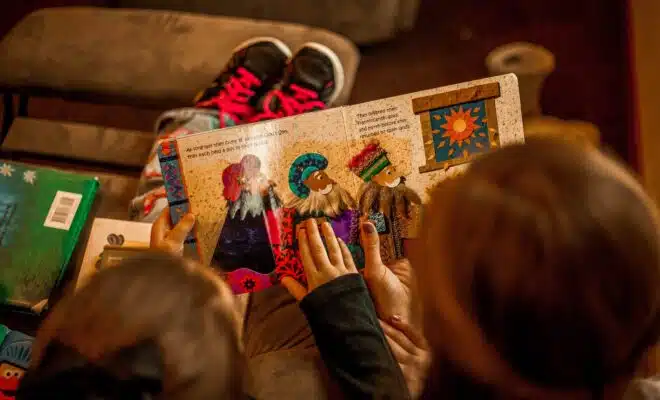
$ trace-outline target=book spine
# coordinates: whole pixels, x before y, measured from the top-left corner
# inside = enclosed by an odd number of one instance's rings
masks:
[[[183,176],[176,139],[170,139],[161,143],[157,151],[166,190],[167,199],[170,209],[170,214],[173,225],[177,224],[182,217],[190,211],[190,204]],[[184,241],[185,254],[194,254],[199,255],[197,246],[197,242],[193,230]]]
[[[80,235],[87,221],[100,185],[97,179],[90,179],[85,181],[81,200],[77,211],[70,228],[68,236],[63,249],[62,266],[60,273],[57,279],[55,287],[59,284],[63,277],[71,260],[74,251],[79,241]]]
[[[53,288],[46,299],[34,305],[22,305],[29,307],[35,314],[40,314],[46,311],[50,305],[48,300],[53,295],[53,291],[61,284],[66,272],[70,266],[72,256],[79,242],[80,235],[88,219],[100,185],[97,179],[91,179],[84,182],[82,197],[68,233],[64,242],[62,250],[61,265],[58,275],[54,283]]]

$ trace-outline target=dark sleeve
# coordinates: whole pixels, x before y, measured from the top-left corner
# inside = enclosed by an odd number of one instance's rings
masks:
[[[310,293],[299,303],[309,323],[321,356],[333,378],[337,380],[347,398],[354,399],[406,399],[410,398],[406,384],[398,365],[391,352],[378,321],[375,309],[362,276],[358,274],[351,274],[340,277],[317,288]]]

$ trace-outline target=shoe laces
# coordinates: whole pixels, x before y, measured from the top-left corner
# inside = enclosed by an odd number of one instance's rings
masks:
[[[253,114],[254,110],[248,101],[257,93],[251,88],[261,85],[261,81],[253,74],[244,68],[239,66],[234,75],[230,76],[217,96],[205,101],[197,103],[197,107],[217,107],[220,115],[219,116],[220,127],[226,127],[227,125],[223,114],[229,116],[232,120],[237,122],[247,119]]]
[[[296,115],[315,110],[324,109],[327,105],[319,99],[318,93],[314,91],[295,84],[292,84],[287,87],[287,92],[275,89],[269,92],[264,99],[263,104],[263,111],[252,118],[249,122],[257,122],[262,120],[266,120],[279,118]]]

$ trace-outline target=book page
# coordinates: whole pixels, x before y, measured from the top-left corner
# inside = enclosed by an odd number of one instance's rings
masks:
[[[497,147],[524,141],[517,78],[512,74],[506,75],[458,84],[345,107],[344,111],[351,158],[360,153],[369,144],[377,140],[398,173],[406,179],[406,184],[415,190],[426,200],[427,191],[433,184],[459,173],[468,166],[470,160],[477,156]],[[499,86],[499,95],[485,100],[493,99],[495,116],[491,116],[490,126],[485,115],[487,106],[479,106],[478,102],[449,101],[448,105],[436,108],[451,117],[454,110],[453,122],[464,131],[454,133],[459,140],[453,140],[449,136],[442,141],[436,140],[435,149],[443,145],[455,154],[461,156],[460,163],[445,154],[437,154],[437,158],[440,168],[419,171],[427,165],[427,161],[431,155],[435,164],[436,153],[428,153],[429,142],[424,137],[423,119],[433,119],[430,135],[447,135],[447,130],[441,127],[448,124],[447,119],[439,113],[429,116],[428,111],[415,113],[412,107],[417,99],[428,99],[450,93],[456,95],[462,90],[494,83]],[[498,136],[495,146],[484,145],[488,135],[496,131]],[[461,118],[470,109],[469,121],[474,125],[463,127]],[[470,151],[467,159],[463,159],[463,149],[476,150]],[[450,161],[445,167],[445,161]],[[462,114],[458,115],[460,109]]]
[[[363,264],[363,253],[359,243],[360,221],[371,220],[380,234],[382,260],[389,262],[405,257],[407,241],[417,236],[424,202],[428,197],[428,191],[434,184],[460,173],[477,157],[502,146],[523,141],[523,134],[517,80],[514,75],[506,75],[344,107],[180,137],[158,149],[168,187],[168,198],[174,217],[189,211],[196,215],[197,223],[186,245],[187,254],[197,256],[202,263],[214,266],[227,280],[236,293],[260,290],[276,283],[284,275],[304,280],[296,239],[301,222],[310,218],[329,223],[337,236],[347,244],[358,267]]]
[[[191,211],[197,216],[196,235],[198,252],[202,263],[211,264],[228,211],[228,204],[235,203],[231,196],[240,196],[246,185],[262,185],[262,190],[270,191],[272,199],[281,206],[294,202],[297,196],[289,181],[292,165],[296,159],[306,154],[318,154],[327,160],[326,175],[345,186],[346,191],[355,193],[358,183],[345,168],[348,161],[346,137],[341,109],[332,109],[283,119],[241,126],[184,137],[177,140],[178,151]],[[239,216],[243,213],[243,224],[249,224],[250,211],[249,206],[239,205],[233,211]],[[228,181],[238,185],[234,190],[227,186]]]
[[[356,198],[360,205],[359,211],[363,219],[369,218],[380,234],[381,256],[385,264],[405,257],[409,240],[417,237],[421,222],[423,205],[434,185],[444,180],[461,174],[476,157],[503,146],[523,141],[523,130],[517,81],[515,75],[511,74],[374,101],[344,108],[350,157],[349,169],[361,182]]]

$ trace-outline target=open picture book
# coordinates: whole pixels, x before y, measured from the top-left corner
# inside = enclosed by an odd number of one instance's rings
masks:
[[[312,218],[330,223],[337,236],[347,244],[358,266],[363,265],[363,254],[359,239],[360,222],[370,220],[380,233],[382,260],[387,263],[405,257],[408,240],[416,238],[422,216],[422,206],[434,184],[461,173],[474,158],[500,147],[524,141],[518,85],[515,75],[509,74],[385,99],[253,124],[239,126],[163,140],[157,150],[166,184],[167,195],[174,224],[187,212],[196,214],[197,224],[185,243],[185,253],[218,270],[227,279],[235,293],[253,292],[277,284],[284,275],[304,282],[304,274],[298,253],[296,231],[302,221]]]

